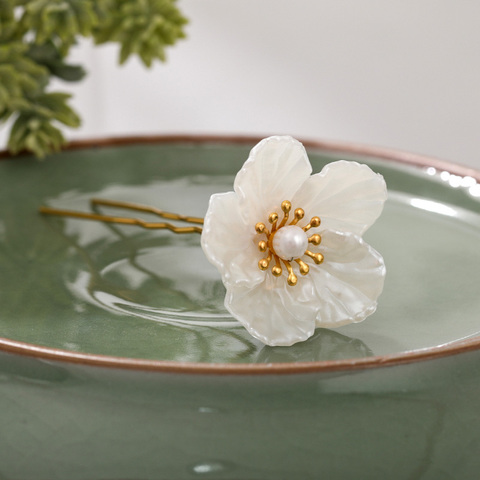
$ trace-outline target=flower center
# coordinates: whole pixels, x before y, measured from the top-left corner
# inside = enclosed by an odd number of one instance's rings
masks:
[[[291,225],[289,226],[285,226],[274,233],[272,244],[273,249],[280,258],[284,260],[291,261],[302,256],[308,248],[308,239],[307,235],[303,230],[303,229],[295,225]]]
[[[257,234],[266,235],[266,240],[259,241],[258,245],[260,252],[267,252],[267,257],[263,258],[259,261],[258,265],[261,270],[267,270],[273,258],[276,264],[271,269],[273,276],[278,276],[282,275],[282,262],[286,268],[288,273],[287,283],[291,286],[297,285],[297,277],[290,262],[295,261],[299,266],[299,270],[302,275],[308,274],[309,270],[309,265],[299,258],[306,255],[314,260],[315,264],[321,264],[324,258],[321,253],[314,253],[307,249],[309,243],[316,245],[321,244],[321,237],[318,233],[308,237],[306,233],[311,227],[315,228],[319,227],[321,222],[319,217],[313,217],[308,224],[303,227],[298,226],[297,223],[303,219],[305,214],[304,209],[298,208],[294,211],[294,217],[288,225],[287,223],[292,206],[290,201],[286,200],[280,205],[283,212],[283,219],[278,223],[279,216],[276,212],[269,214],[269,222],[272,226],[269,231],[265,224],[260,222],[256,224],[255,229]]]

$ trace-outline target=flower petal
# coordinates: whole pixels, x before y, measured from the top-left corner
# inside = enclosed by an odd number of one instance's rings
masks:
[[[381,214],[387,195],[386,185],[382,176],[374,172],[366,165],[341,160],[326,165],[320,173],[313,175],[307,179],[292,201],[294,208],[300,207],[304,209],[307,216],[320,216],[322,223],[322,228],[353,233],[361,235],[368,229]]]
[[[254,337],[266,344],[272,346],[289,346],[300,341],[304,341],[313,335],[315,327],[316,304],[312,301],[313,293],[311,282],[305,282],[303,287],[298,284],[294,287],[287,286],[284,277],[274,278],[268,275],[266,281],[255,288],[243,287],[227,288],[227,293],[225,299],[225,305],[227,309],[250,333]]]
[[[215,194],[211,196],[208,209],[205,217],[201,241],[202,248],[207,258],[220,271],[224,285],[245,285],[254,286],[261,282],[265,279],[265,273],[258,268],[258,262],[260,258],[260,254],[253,241],[255,233],[254,228],[244,224],[239,213],[238,196],[233,192]]]
[[[289,136],[273,136],[263,140],[251,150],[249,157],[235,178],[234,189],[239,196],[241,213],[246,223],[266,221],[269,213],[276,212],[281,214],[280,205],[285,200],[291,200],[295,193],[309,176],[312,170],[306,151],[301,143]]]
[[[362,321],[376,310],[377,300],[383,289],[386,270],[382,256],[358,236],[348,233],[325,231],[322,235],[321,252],[324,256],[324,262],[320,265],[311,267],[309,275],[313,280],[318,299],[318,309],[316,325],[329,328]]]

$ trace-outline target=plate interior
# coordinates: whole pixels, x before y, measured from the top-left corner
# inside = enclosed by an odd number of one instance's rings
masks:
[[[318,329],[310,340],[290,347],[268,347],[255,340],[224,310],[223,301],[225,291],[215,268],[209,264],[200,250],[200,235],[177,235],[164,231],[148,231],[135,227],[106,225],[98,222],[41,217],[36,210],[42,204],[91,212],[90,197],[139,202],[186,215],[203,216],[212,193],[232,190],[233,177],[247,157],[250,147],[241,144],[215,143],[174,143],[170,144],[118,146],[67,151],[42,162],[28,158],[0,161],[0,337],[67,351],[142,359],[188,362],[255,363],[337,360],[398,353],[439,346],[477,335],[480,329],[480,198],[476,181],[469,177],[460,178],[445,171],[439,172],[351,154],[329,154],[312,148],[308,152],[315,172],[336,159],[361,160],[385,177],[390,193],[382,216],[364,238],[385,257],[388,274],[377,312],[360,324],[345,326],[335,330]]]

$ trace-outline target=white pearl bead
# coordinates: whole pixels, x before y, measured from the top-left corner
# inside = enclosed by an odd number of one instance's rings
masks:
[[[289,261],[301,257],[307,249],[308,245],[308,239],[307,235],[300,227],[293,225],[280,228],[275,234],[273,240],[272,245],[275,252],[281,259]]]

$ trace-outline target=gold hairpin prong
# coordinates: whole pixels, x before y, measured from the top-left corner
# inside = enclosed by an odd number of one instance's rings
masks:
[[[320,245],[321,241],[321,237],[319,234],[315,234],[308,238],[308,242],[316,246]]]
[[[286,200],[282,202],[281,207],[282,211],[284,212],[284,216],[278,228],[282,228],[286,223],[288,219],[289,215],[289,213],[291,210],[292,206],[290,201]]]
[[[305,232],[309,230],[311,228],[316,228],[320,226],[321,222],[320,218],[317,215],[310,220],[309,224],[306,225],[303,229]]]
[[[127,225],[133,225],[148,229],[166,229],[178,234],[195,233],[202,233],[202,228],[197,226],[181,227],[165,222],[150,222],[135,218],[113,216],[60,209],[42,206],[38,209],[41,214],[76,218],[86,220],[90,220],[99,221],[107,223],[111,223]]]
[[[320,253],[315,253],[308,250],[305,251],[305,255],[306,255],[313,259],[316,264],[320,264],[323,262],[324,258],[324,256]]]
[[[295,286],[297,283],[297,278],[289,261],[283,260],[283,262],[285,265],[287,269],[289,276],[288,274],[287,282],[289,286]]]
[[[301,208],[297,208],[294,213],[294,218],[290,223],[290,225],[296,225],[298,222],[299,221],[304,218],[305,213],[303,209]]]
[[[187,216],[169,212],[166,212],[155,207],[128,202],[117,201],[105,199],[93,198],[90,200],[91,206],[105,206],[115,208],[127,209],[147,213],[154,214],[163,218],[197,224],[203,224],[205,219],[198,217]]]
[[[309,268],[308,264],[307,264],[300,259],[295,259],[295,262],[297,262],[299,266],[299,270],[302,275],[307,275],[309,272]]]

